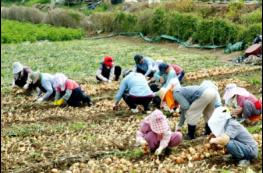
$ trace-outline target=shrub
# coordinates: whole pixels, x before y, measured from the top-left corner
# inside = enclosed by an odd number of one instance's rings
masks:
[[[209,44],[220,45],[224,45],[227,43],[235,41],[237,33],[237,28],[232,24],[222,19],[216,18],[212,19],[214,20],[202,20],[197,26],[196,32],[193,35],[193,41],[194,41],[202,45]]]
[[[246,14],[242,14],[241,17],[241,23],[247,25],[251,24],[260,23],[262,20],[262,9],[260,8],[252,12]]]
[[[106,12],[108,13],[95,13],[85,18],[85,20],[82,20],[82,27],[83,27],[90,31],[102,30],[104,32],[112,32],[113,30],[114,20],[115,16],[114,13]]]
[[[246,47],[252,43],[254,39],[257,35],[262,34],[262,23],[257,23],[259,24],[254,24],[247,27],[244,27],[239,30],[239,40],[242,40],[244,43]]]
[[[145,10],[138,14],[137,26],[139,31],[146,35],[148,35],[151,31],[151,22],[153,14],[153,11],[151,10]]]
[[[223,7],[223,6],[219,8],[220,7],[212,5],[204,4],[196,4],[195,6],[195,10],[197,14],[198,14],[204,18],[209,18],[217,16],[221,16],[227,11],[226,7]]]
[[[115,17],[113,25],[113,30],[117,32],[132,32],[136,31],[136,29],[137,17],[134,15],[127,13],[122,12],[118,12]]]
[[[180,11],[181,12],[190,12],[194,9],[194,5],[193,0],[180,0],[176,2],[176,10]]]
[[[150,23],[151,23],[150,28],[151,29],[150,32],[152,34],[158,35],[168,33],[166,32],[167,26],[166,27],[167,23],[167,19],[165,13],[163,9],[156,9],[153,14],[152,19]]]
[[[29,0],[25,3],[28,5],[41,4],[46,4],[50,3],[50,0]]]
[[[193,11],[195,5],[194,4],[193,0],[175,0],[177,1],[173,1],[163,2],[165,3],[160,5],[163,6],[164,9],[169,10],[169,11],[174,10],[182,12],[189,12]]]
[[[60,27],[54,27],[49,25],[43,24],[33,24],[22,22],[7,20],[1,20],[1,43],[17,43],[25,41],[29,41],[33,42],[39,40],[61,41],[64,40],[79,39],[84,36],[84,32],[80,29],[71,29]]]
[[[197,25],[200,19],[192,15],[176,13],[176,12],[169,15],[169,22],[168,20],[169,28],[169,34],[175,36],[179,38],[179,39],[186,40],[195,32],[196,32]]]
[[[35,8],[26,7],[16,6],[10,6],[12,7],[8,8],[1,7],[1,17],[7,19],[22,21],[26,21],[34,23],[41,23],[45,15],[44,13]]]
[[[55,9],[50,11],[49,11],[45,18],[44,17],[43,23],[44,23],[56,26],[70,27],[75,28],[80,25],[80,21],[83,16],[82,14],[76,12],[59,9]]]
[[[229,19],[234,22],[240,22],[240,14],[242,14],[242,11],[244,7],[244,3],[240,2],[231,2],[228,6],[228,10],[226,16]]]

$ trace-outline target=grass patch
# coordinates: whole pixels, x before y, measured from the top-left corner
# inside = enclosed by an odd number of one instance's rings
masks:
[[[256,133],[261,133],[262,129],[262,122],[261,122],[257,124],[256,125],[247,127],[248,131],[253,134]]]
[[[1,43],[18,43],[26,41],[35,42],[33,41],[43,40],[58,41],[67,40],[78,39],[82,38],[84,34],[82,30],[80,29],[72,29],[60,27],[54,27],[49,25],[41,24],[36,24],[36,25],[28,23],[14,21],[8,20],[1,20]]]
[[[132,150],[122,151],[113,151],[106,154],[104,155],[107,156],[112,156],[121,157],[129,159],[137,159],[141,158],[144,154],[140,148],[136,148]]]
[[[86,123],[82,122],[73,122],[68,125],[64,123],[62,124],[49,125],[41,124],[37,124],[19,125],[13,125],[9,128],[3,130],[2,133],[3,136],[16,137],[22,137],[33,136],[39,134],[48,134],[61,133],[65,131],[65,130],[69,130],[70,132],[79,131],[86,128]]]
[[[75,122],[69,125],[69,129],[72,130],[76,131],[86,128],[86,123],[82,122]]]

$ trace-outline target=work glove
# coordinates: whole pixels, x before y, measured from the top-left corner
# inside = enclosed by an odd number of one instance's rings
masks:
[[[26,84],[23,86],[23,89],[27,90],[29,86],[30,85]]]
[[[63,98],[61,98],[61,99],[54,101],[54,105],[59,106],[60,106],[65,102]]]
[[[164,149],[160,147],[155,151],[155,155],[157,155],[157,156],[161,154],[163,150]]]
[[[175,130],[176,131],[181,131],[182,127],[180,126],[178,125],[180,124],[177,124]]]
[[[136,142],[135,146],[142,146],[147,144],[147,141],[145,140],[146,139],[140,138],[136,140]]]
[[[211,138],[209,141],[210,144],[216,144],[217,141],[216,138]]]
[[[118,106],[119,108],[118,104],[114,103],[113,108],[113,110],[116,110],[114,111],[118,110]]]
[[[41,103],[43,100],[42,96],[40,99],[39,97],[36,101],[37,103]]]

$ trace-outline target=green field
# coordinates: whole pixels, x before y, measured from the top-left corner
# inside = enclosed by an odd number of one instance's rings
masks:
[[[83,38],[84,34],[83,30],[79,29],[75,29],[62,27],[55,27],[50,25],[44,24],[34,24],[26,22],[21,22],[10,20],[6,20],[2,19],[1,22],[1,43],[18,43],[27,41],[31,42],[44,40],[55,41],[63,41]]]
[[[77,41],[61,42],[44,42],[2,45],[1,50],[2,63],[1,76],[2,81],[1,86],[4,91],[10,84],[12,76],[12,63],[18,61],[29,66],[34,70],[51,73],[62,72],[77,80],[82,80],[90,77],[92,82],[98,66],[105,55],[110,55],[114,57],[115,63],[127,68],[132,68],[134,64],[133,56],[137,53],[141,53],[151,57],[154,59],[162,59],[168,62],[181,64],[187,72],[194,71],[204,68],[210,68],[216,66],[223,66],[224,64],[217,60],[215,56],[210,54],[211,50],[207,52],[203,51],[197,51],[193,49],[189,51],[185,51],[185,49],[175,49],[175,47],[166,47],[161,44],[150,44],[135,38],[135,42],[127,42],[124,37],[117,37],[120,39],[100,39],[94,40],[90,39]]]

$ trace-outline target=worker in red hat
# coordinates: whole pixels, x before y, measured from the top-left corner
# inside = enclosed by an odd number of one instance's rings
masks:
[[[113,80],[118,81],[119,78],[121,74],[121,67],[119,66],[115,66],[114,63],[113,58],[110,56],[105,56],[99,67],[99,68],[96,73],[96,78],[98,81],[107,82],[111,82]]]

